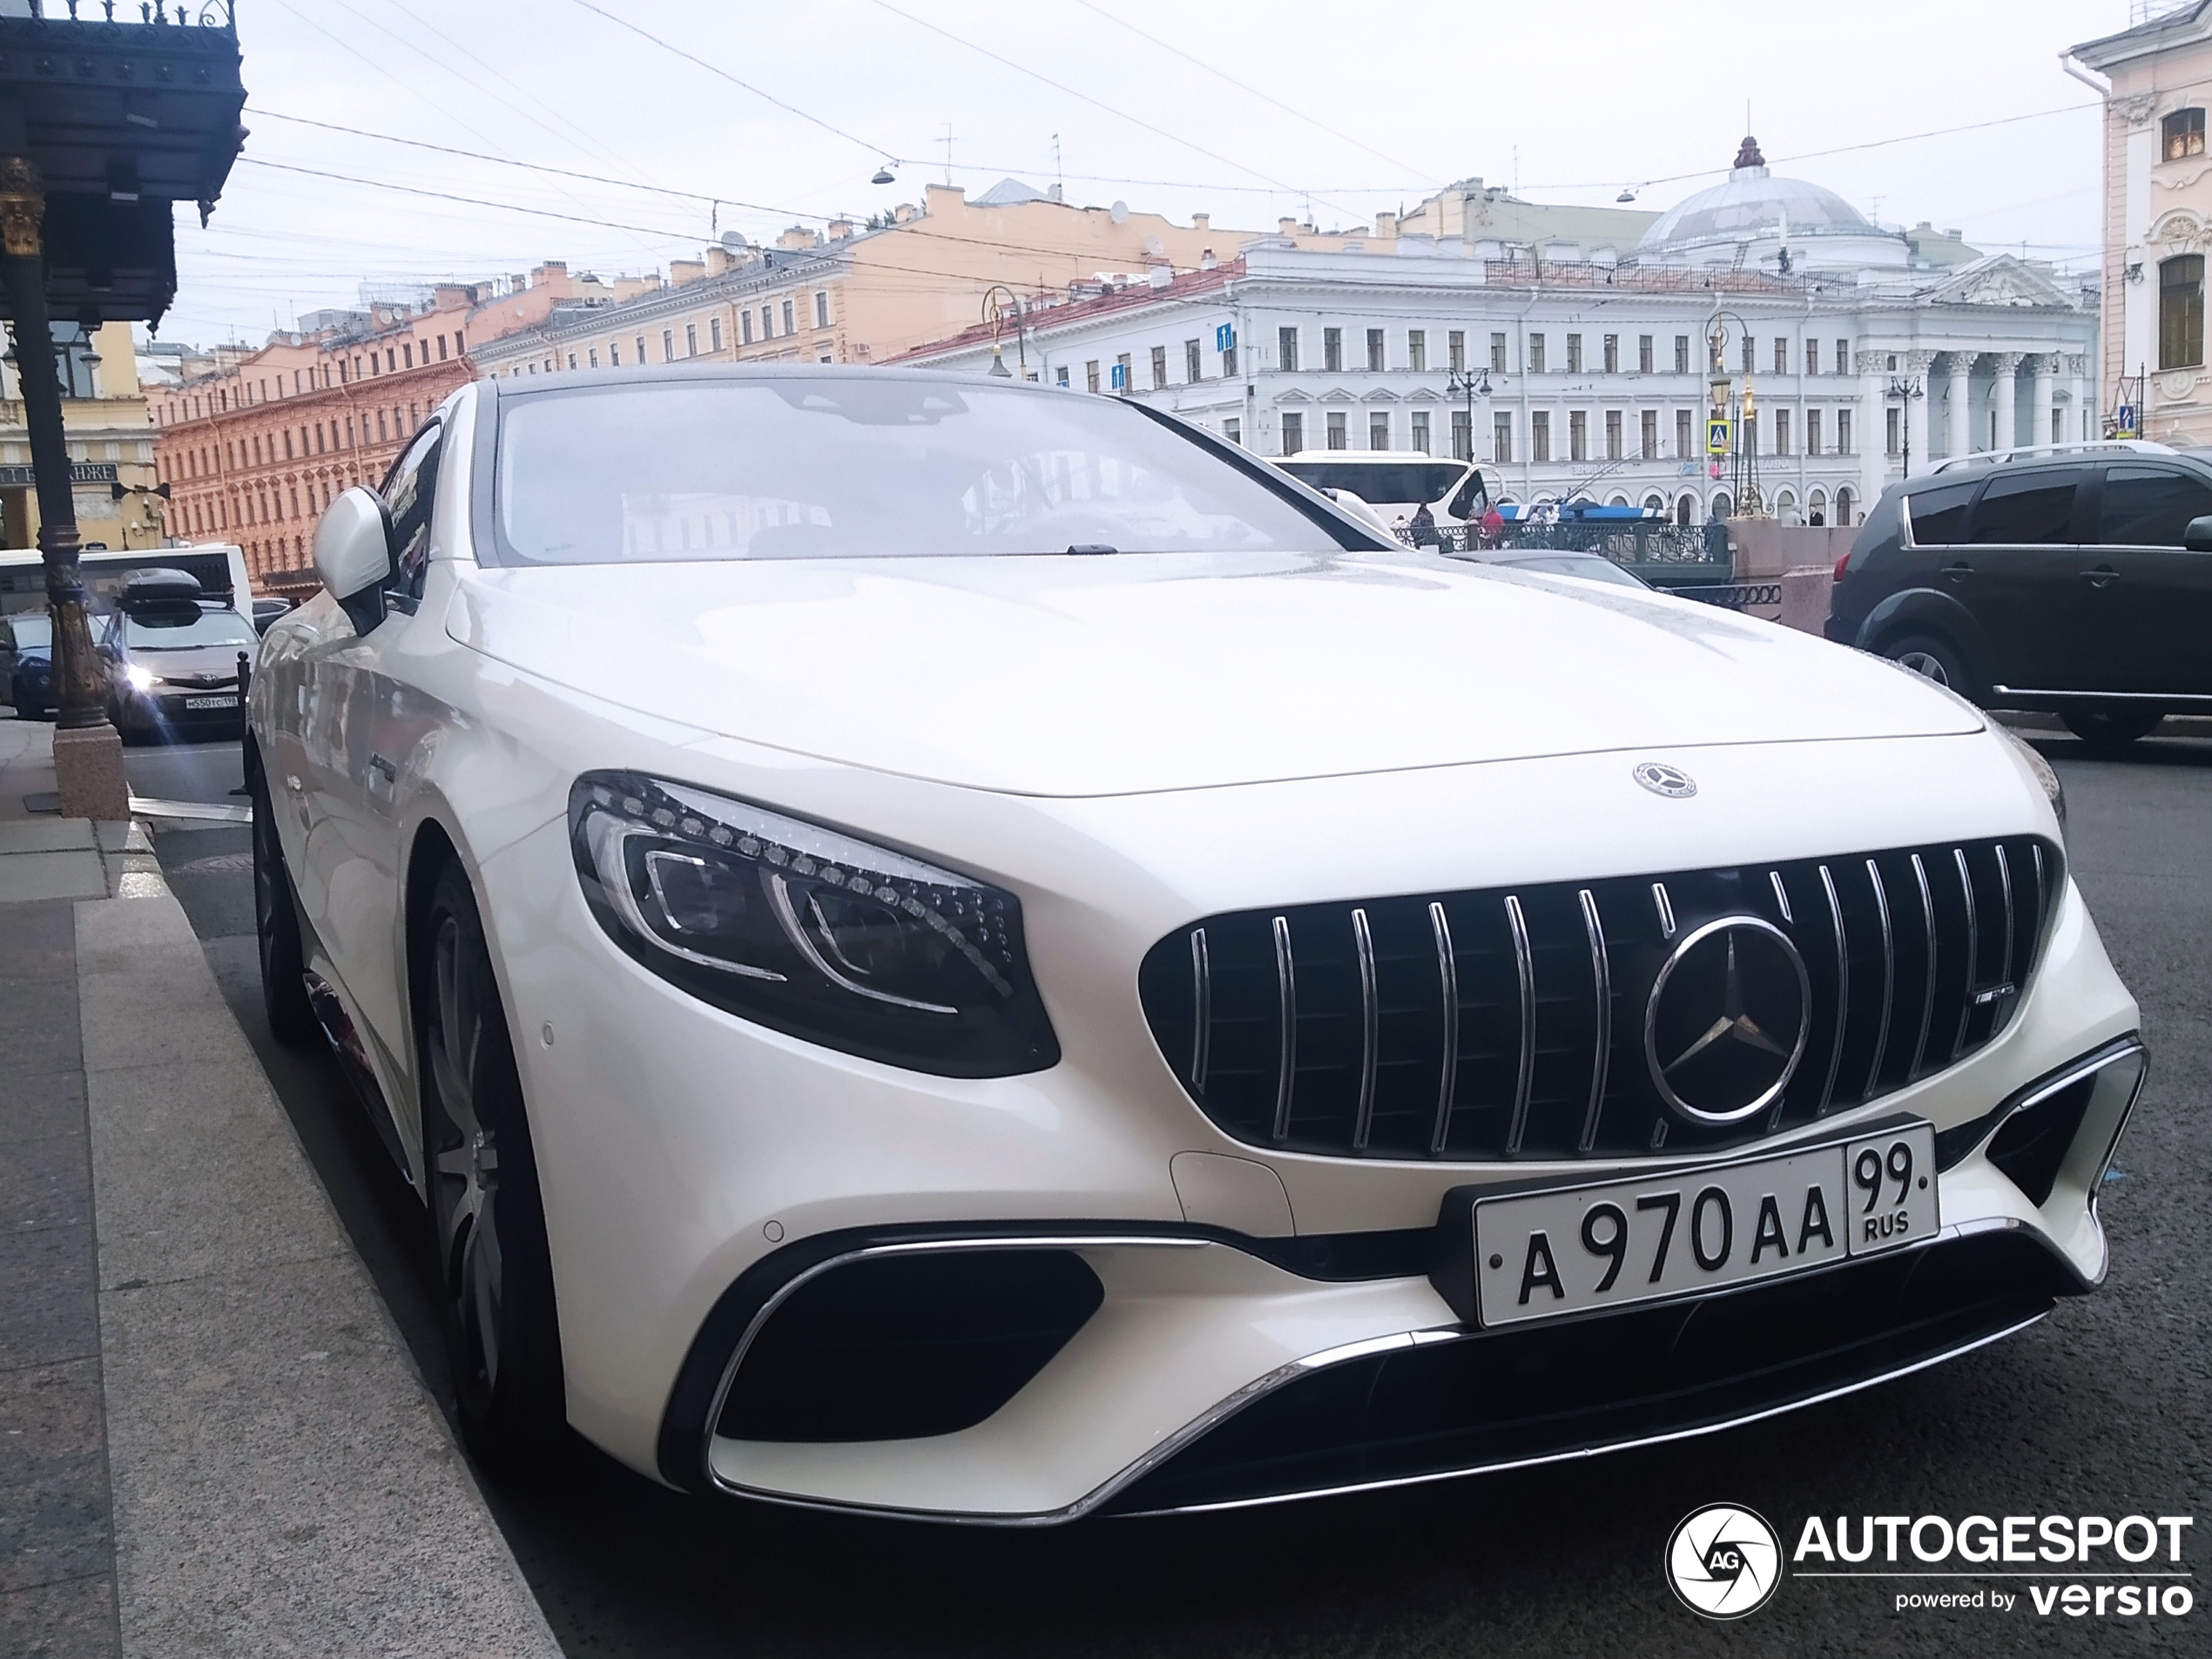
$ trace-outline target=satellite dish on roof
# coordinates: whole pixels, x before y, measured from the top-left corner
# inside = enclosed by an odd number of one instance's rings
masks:
[[[719,239],[719,246],[726,252],[733,253],[744,249],[748,246],[747,239],[742,233],[732,231],[722,234]]]
[[[1109,212],[1112,222],[1118,225],[1126,222],[1130,211],[1126,201],[1118,199],[1111,204]]]

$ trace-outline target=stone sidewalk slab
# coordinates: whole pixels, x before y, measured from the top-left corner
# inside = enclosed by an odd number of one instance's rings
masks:
[[[551,1659],[559,1650],[472,1478],[243,1036],[223,1003],[185,914],[157,875],[129,874],[118,896],[76,906],[81,1016],[98,1247],[99,1317],[122,1646],[126,1659],[183,1659],[231,1654],[481,1656],[484,1659]]]

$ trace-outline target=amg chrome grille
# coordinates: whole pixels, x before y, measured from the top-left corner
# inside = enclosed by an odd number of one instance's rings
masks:
[[[2027,987],[2060,891],[2061,853],[2047,841],[2021,837],[1629,878],[1304,906],[1211,916],[1159,941],[1142,963],[1139,994],[1152,1032],[1177,1076],[1212,1123],[1255,1146],[1355,1157],[1546,1160],[1725,1148],[1881,1096],[1964,1059],[2000,1032]],[[1702,927],[1730,919],[1792,946],[1805,975],[1784,988],[1803,1037],[1784,1088],[1754,1113],[1716,1123],[1667,1103],[1648,1022],[1662,968]],[[1750,974],[1789,956],[1771,946],[1765,959],[1747,948]],[[1731,999],[1738,970],[1731,947],[1727,968]]]

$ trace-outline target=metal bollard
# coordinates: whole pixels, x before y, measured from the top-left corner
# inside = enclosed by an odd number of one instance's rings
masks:
[[[242,650],[237,653],[237,679],[241,722],[245,721],[251,675],[251,664],[248,653]],[[234,797],[251,798],[250,781],[242,778],[241,785],[228,792]],[[241,765],[243,772],[244,762],[243,737],[241,737]]]

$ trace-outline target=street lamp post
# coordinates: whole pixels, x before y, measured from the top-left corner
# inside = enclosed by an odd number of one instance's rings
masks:
[[[1455,368],[1447,371],[1447,397],[1464,397],[1466,415],[1467,454],[1460,458],[1475,463],[1475,428],[1474,417],[1474,401],[1478,396],[1487,400],[1493,395],[1487,369],[1472,375],[1464,369]]]
[[[1903,468],[1901,477],[1911,477],[1911,401],[1925,396],[1925,388],[1916,376],[1905,375],[1892,376],[1887,389],[1888,397],[1900,401],[1903,405]]]
[[[983,295],[983,316],[993,330],[993,363],[988,373],[1001,379],[1012,377],[1004,366],[998,341],[1006,314],[1011,309],[1017,334],[1017,358],[1021,380],[1028,380],[1026,365],[1025,310],[1022,298],[1005,284],[992,284]]]

